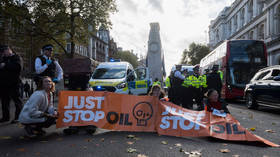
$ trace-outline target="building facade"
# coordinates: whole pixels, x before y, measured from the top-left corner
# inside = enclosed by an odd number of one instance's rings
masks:
[[[79,54],[79,55],[91,58],[99,62],[104,62],[109,61],[109,59],[113,54],[117,52],[117,45],[111,37],[110,38],[110,34],[109,30],[105,29],[105,27],[101,26],[97,32],[97,33],[93,35],[89,38],[88,45],[75,45],[75,53]],[[70,54],[71,50],[71,43],[67,43],[66,49]]]
[[[268,55],[268,66],[280,64],[280,0],[235,0],[230,7],[225,7],[220,13],[216,19],[211,21],[209,28],[209,45],[210,49],[213,49],[223,42],[224,40],[239,39],[249,39],[262,40],[266,43],[267,47]]]

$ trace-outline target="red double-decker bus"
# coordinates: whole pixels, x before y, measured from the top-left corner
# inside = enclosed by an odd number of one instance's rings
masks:
[[[244,93],[244,89],[246,85],[251,79],[258,70],[267,66],[267,54],[266,47],[263,41],[255,40],[226,40],[201,60],[200,65],[202,72],[205,69],[211,69],[214,64],[219,65],[219,70],[223,72],[223,85],[221,93],[222,98],[229,99],[236,99],[243,98]]]

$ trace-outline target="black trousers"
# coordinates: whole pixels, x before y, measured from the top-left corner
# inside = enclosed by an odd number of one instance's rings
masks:
[[[177,105],[180,105],[182,102],[182,86],[175,86],[173,89],[173,97],[172,102]]]
[[[0,94],[0,95],[2,102],[2,111],[3,119],[8,120],[10,119],[10,101],[13,100],[16,108],[15,113],[15,119],[17,120],[21,111],[23,104],[22,100],[20,96],[20,91],[19,87],[11,87],[9,88],[2,88]]]
[[[193,99],[195,99],[195,103],[197,104],[198,110],[203,110],[204,107],[202,102],[203,98],[203,93],[201,89],[199,88],[191,87],[191,90]]]
[[[182,87],[182,91],[181,95],[182,101],[182,107],[189,109],[191,109],[192,111],[193,107],[193,94],[190,87]]]
[[[52,117],[47,117],[46,121],[41,123],[34,123],[24,124],[22,125],[34,126],[36,128],[48,128],[52,125],[56,123],[56,118]]]

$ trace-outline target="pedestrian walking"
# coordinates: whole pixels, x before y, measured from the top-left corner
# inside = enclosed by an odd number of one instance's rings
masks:
[[[25,126],[25,130],[28,136],[32,137],[38,135],[42,135],[46,133],[42,128],[47,128],[54,124],[59,113],[55,110],[54,105],[52,99],[53,99],[52,94],[53,93],[55,89],[55,85],[52,81],[50,77],[46,76],[43,77],[38,82],[38,86],[37,91],[34,92],[24,106],[20,114],[19,119],[20,123],[21,123]]]
[[[208,74],[207,79],[208,90],[209,89],[214,89],[218,92],[219,96],[220,97],[221,97],[222,81],[220,75],[220,73],[218,73],[219,65],[213,65],[212,70],[212,72]]]
[[[49,76],[52,80],[54,83],[58,83],[59,81],[63,79],[63,71],[61,67],[56,59],[52,58],[53,46],[54,45],[48,44],[42,47],[43,55],[36,57],[35,62],[35,67],[36,75],[34,79],[34,80],[37,86],[38,82],[38,80],[43,76]]]
[[[13,52],[9,46],[7,45],[1,45],[0,48],[0,97],[2,101],[2,118],[0,119],[0,123],[2,122],[6,122],[10,120],[10,110],[9,112],[10,101],[13,100],[16,107],[14,121],[13,119],[11,123],[15,123],[18,121],[18,117],[22,108],[22,100],[20,96],[20,84],[21,82],[20,75],[22,68],[22,60],[20,56]]]
[[[24,85],[24,89],[25,97],[28,98],[29,98],[30,94],[30,86],[27,80]]]

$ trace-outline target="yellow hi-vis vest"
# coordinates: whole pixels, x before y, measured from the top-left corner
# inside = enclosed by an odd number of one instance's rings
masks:
[[[152,86],[157,85],[161,86],[161,82],[160,81],[156,81],[155,83],[154,81]]]
[[[190,78],[188,77],[187,77],[184,79],[184,83],[183,81],[182,86],[186,87],[190,87],[192,85],[191,82]]]
[[[199,78],[195,77],[197,76],[192,75],[190,76],[189,77],[191,83],[191,87],[192,86],[195,88],[200,88],[200,83],[201,85]]]
[[[201,84],[200,84],[203,88],[207,88],[208,84],[207,86],[207,76],[206,75],[202,75],[198,77],[200,78],[199,79]]]
[[[220,75],[221,80],[223,81],[223,72],[219,70],[218,72]]]
[[[168,89],[171,85],[170,84],[170,79],[171,78],[167,77],[165,83],[167,88],[168,86]]]

